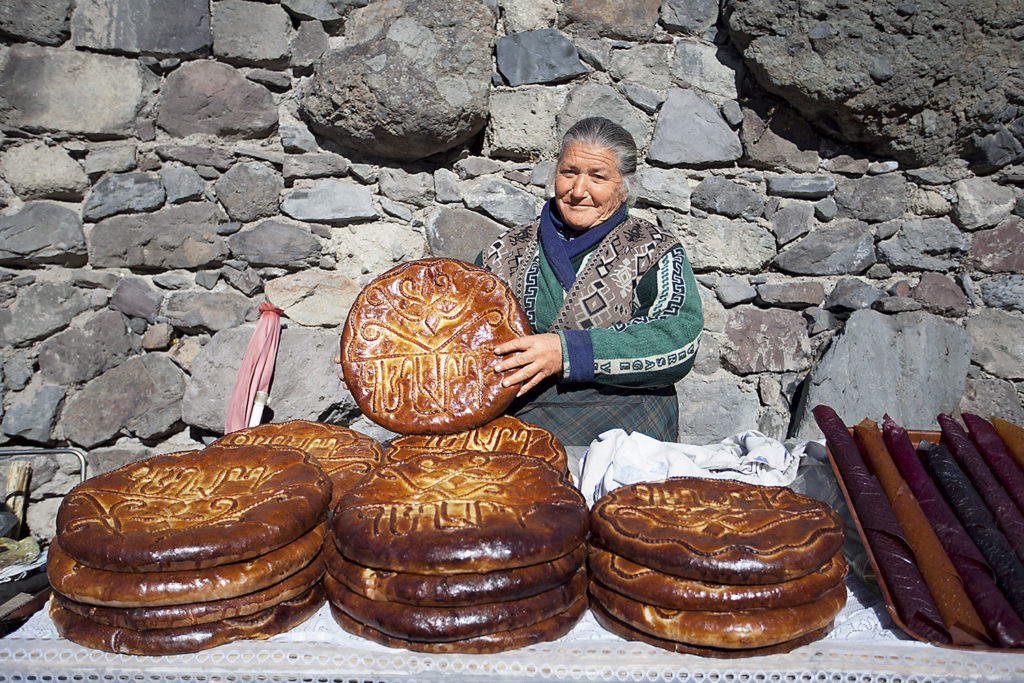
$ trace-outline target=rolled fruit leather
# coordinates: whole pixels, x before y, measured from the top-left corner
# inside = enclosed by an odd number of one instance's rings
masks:
[[[955,644],[961,645],[991,644],[987,630],[965,591],[962,580],[912,492],[900,474],[887,449],[877,423],[869,419],[865,419],[854,427],[854,439],[865,461],[879,482],[906,537],[926,585]]]
[[[969,479],[963,472],[946,446],[942,444],[933,444],[923,441],[919,446],[918,451],[931,475],[963,525],[994,572],[997,584],[1018,616],[1024,619],[1024,565],[1020,562],[1006,538],[998,528],[989,510]]]
[[[1021,647],[1024,643],[1024,625],[995,582],[994,572],[960,522],[925,469],[914,448],[907,432],[887,415],[883,419],[883,435],[888,451],[962,580],[966,592],[988,632],[1000,647]]]
[[[992,417],[991,422],[994,428],[1012,455],[1020,466],[1024,469],[1024,428],[1006,420],[996,417]]]
[[[1024,514],[1024,472],[1016,462],[992,425],[979,416],[969,413],[962,413],[962,418],[972,440],[987,463],[1019,510]]]
[[[819,404],[812,409],[815,420],[825,436],[828,446],[855,511],[866,542],[888,592],[892,608],[909,631],[926,640],[952,645],[952,639],[918,569],[909,545],[887,499],[878,482],[868,470],[847,427],[831,407]]]
[[[1024,564],[1024,516],[999,482],[963,428],[949,415],[941,414],[937,417],[942,433],[942,439],[983,500],[1020,561]]]

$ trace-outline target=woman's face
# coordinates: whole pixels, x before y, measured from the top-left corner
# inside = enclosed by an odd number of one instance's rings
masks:
[[[565,223],[575,230],[584,231],[602,222],[612,215],[625,198],[624,179],[618,169],[616,154],[606,148],[577,143],[568,146],[556,167],[555,190],[555,203]]]

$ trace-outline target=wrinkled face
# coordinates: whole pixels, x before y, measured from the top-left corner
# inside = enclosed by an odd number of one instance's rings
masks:
[[[577,143],[569,145],[556,167],[555,190],[555,203],[564,221],[575,230],[584,231],[602,222],[612,215],[626,197],[624,178],[618,170],[616,155],[606,148]]]

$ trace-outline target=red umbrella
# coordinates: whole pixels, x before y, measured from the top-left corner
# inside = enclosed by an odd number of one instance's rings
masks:
[[[239,369],[228,406],[225,428],[225,434],[259,424],[262,416],[263,406],[267,403],[269,386],[274,369],[280,332],[280,316],[284,311],[268,303],[263,303],[259,305],[260,317]]]

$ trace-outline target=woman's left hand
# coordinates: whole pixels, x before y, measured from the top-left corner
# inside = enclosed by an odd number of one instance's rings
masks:
[[[523,383],[516,396],[521,396],[531,389],[544,379],[562,371],[562,350],[560,336],[555,333],[544,333],[520,337],[495,347],[495,354],[505,356],[495,367],[498,372],[518,368],[515,372],[502,381],[502,386],[508,387],[518,383]]]

